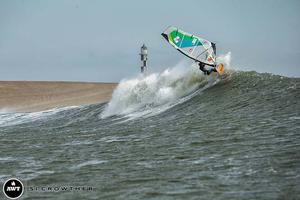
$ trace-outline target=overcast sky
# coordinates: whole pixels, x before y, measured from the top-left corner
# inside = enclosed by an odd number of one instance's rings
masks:
[[[78,0],[46,0],[42,1],[26,0],[0,0],[0,80],[45,80],[88,81],[114,82],[139,73],[140,69],[139,54],[140,47],[144,42],[149,50],[149,63],[150,71],[156,72],[172,66],[185,58],[170,46],[160,35],[168,25],[173,25],[217,43],[217,52],[223,54],[230,51],[232,55],[232,64],[242,70],[252,70],[290,76],[300,76],[299,58],[300,54],[300,1],[294,0],[226,0],[214,1],[186,0],[182,1],[170,0],[159,1],[153,0],[144,1],[140,0],[114,1]]]

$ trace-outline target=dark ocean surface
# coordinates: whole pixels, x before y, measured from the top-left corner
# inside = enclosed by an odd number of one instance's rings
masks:
[[[21,199],[173,199],[289,199],[300,199],[300,78],[290,78],[264,73],[233,71],[221,79],[211,79],[198,74],[190,76],[190,72],[183,73],[174,69],[161,73],[122,81],[114,93],[111,103],[78,107],[60,108],[42,112],[28,113],[0,113],[0,175],[1,187],[8,178],[14,177],[20,179],[26,188]],[[0,199],[5,199],[5,195],[1,192]],[[61,187],[67,187],[66,191]]]

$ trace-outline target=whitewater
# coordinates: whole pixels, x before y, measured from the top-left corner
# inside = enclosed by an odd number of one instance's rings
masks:
[[[299,199],[300,152],[300,102],[299,78],[285,77],[268,73],[244,72],[230,65],[230,53],[217,58],[225,64],[226,73],[224,78],[212,78],[203,75],[196,65],[183,61],[159,73],[152,73],[122,80],[113,93],[112,98],[108,103],[85,106],[60,108],[40,112],[24,113],[10,113],[2,111],[0,115],[0,180],[2,182],[11,177],[16,177],[24,181],[29,186],[91,186],[95,189],[91,192],[43,192],[25,191],[24,199],[195,199]]]
[[[135,78],[122,80],[114,92],[111,101],[109,102],[101,115],[102,118],[114,115],[126,115],[129,117],[139,117],[143,115],[156,114],[185,101],[191,98],[202,91],[216,84],[221,78],[213,78],[209,76],[205,76],[198,68],[197,62],[192,64],[182,61],[172,68],[168,68],[161,73],[154,73],[147,75],[142,74]],[[224,67],[227,68],[228,74],[232,70],[230,64],[231,58],[231,54],[230,52],[225,55],[221,55],[218,59],[218,61],[224,63]]]

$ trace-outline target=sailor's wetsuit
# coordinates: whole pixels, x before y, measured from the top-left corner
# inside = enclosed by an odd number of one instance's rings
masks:
[[[212,71],[217,72],[216,68],[214,67],[209,68],[211,69],[206,69],[205,66],[205,64],[201,62],[199,62],[198,66],[199,64],[199,70],[200,68],[201,72],[202,70],[205,75],[209,75]]]

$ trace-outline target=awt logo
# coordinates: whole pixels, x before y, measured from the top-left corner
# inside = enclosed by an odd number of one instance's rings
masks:
[[[24,187],[21,181],[15,178],[11,178],[4,183],[3,187],[3,191],[7,198],[12,199],[16,199],[20,197],[23,193],[24,189]]]

